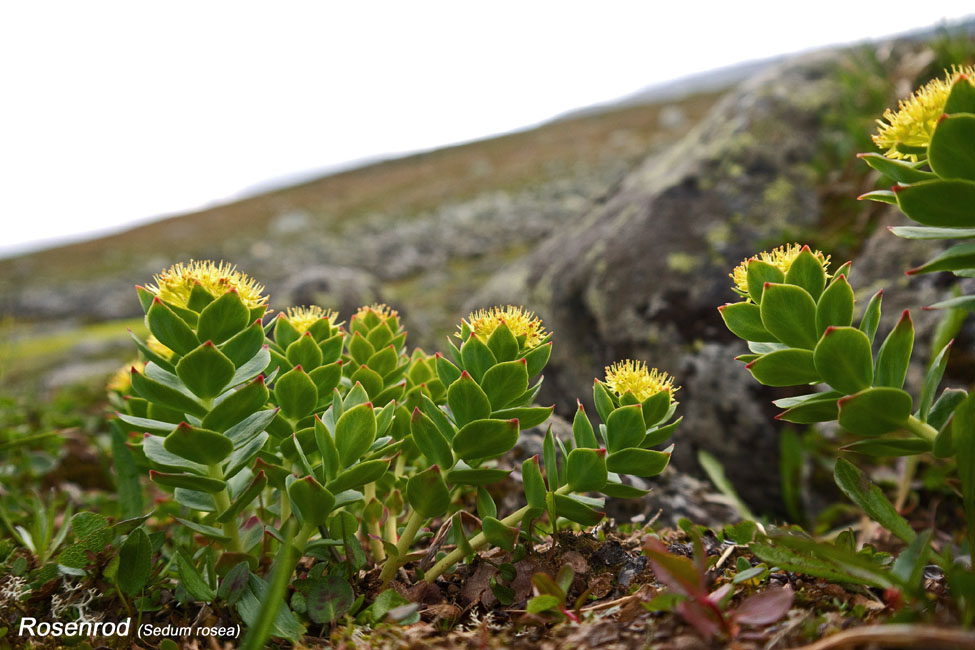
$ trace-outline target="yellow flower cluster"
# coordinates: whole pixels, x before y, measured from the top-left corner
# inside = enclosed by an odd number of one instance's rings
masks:
[[[906,153],[898,150],[898,145],[923,148],[928,146],[935,128],[944,112],[945,105],[954,82],[961,74],[970,78],[975,77],[975,66],[954,67],[941,78],[936,78],[920,88],[909,97],[899,102],[897,112],[887,108],[881,120],[877,120],[879,130],[872,137],[875,144],[882,149],[886,149],[884,155],[890,158],[917,161],[918,157],[915,153]]]
[[[338,315],[334,310],[324,308],[314,305],[303,307],[294,307],[288,308],[284,316],[299,333],[305,333],[315,323],[324,318],[333,326]]]
[[[115,392],[121,395],[126,395],[130,393],[131,389],[131,370],[133,367],[140,372],[144,372],[145,366],[145,362],[134,360],[119,368],[115,371],[106,383],[106,390],[109,392]]]
[[[547,334],[541,320],[535,316],[533,312],[528,311],[521,307],[509,305],[504,307],[493,307],[487,310],[482,309],[469,314],[466,322],[469,328],[480,341],[485,342],[503,322],[516,338],[525,335],[525,348],[534,348],[541,344]],[[463,338],[461,333],[457,333],[457,338]]]
[[[375,303],[371,305],[360,307],[354,316],[356,319],[365,317],[370,312],[375,314],[383,320],[390,318],[398,318],[398,312],[387,305],[382,303]]]
[[[244,305],[249,309],[265,306],[269,298],[263,294],[265,287],[237,269],[235,265],[224,262],[218,264],[211,261],[191,261],[187,264],[178,263],[154,276],[155,285],[149,285],[145,288],[166,303],[186,308],[193,288],[198,284],[212,296],[219,297],[232,290],[236,291]]]
[[[734,288],[743,296],[748,294],[747,273],[748,263],[753,260],[758,260],[774,266],[784,273],[788,272],[795,260],[805,247],[797,243],[780,246],[770,251],[764,251],[750,258],[743,260],[729,275],[734,282]],[[830,257],[817,250],[812,253],[820,262],[825,272],[829,268]]]
[[[677,391],[680,387],[674,387],[674,378],[664,372],[653,369],[648,369],[645,362],[627,359],[606,367],[605,384],[620,397],[629,391],[641,402],[654,395],[666,391],[673,400],[673,393]]]

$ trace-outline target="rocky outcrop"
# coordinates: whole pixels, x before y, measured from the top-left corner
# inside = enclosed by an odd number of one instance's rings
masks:
[[[792,241],[796,233],[814,233],[823,219],[815,163],[834,129],[824,118],[848,91],[840,82],[839,68],[848,64],[845,53],[824,53],[780,66],[732,91],[682,142],[662,154],[651,156],[600,200],[587,214],[542,244],[526,262],[497,275],[470,303],[471,307],[510,301],[531,305],[558,335],[542,396],[556,402],[563,415],[571,414],[575,396],[589,401],[593,376],[602,376],[604,365],[623,357],[642,359],[676,376],[684,421],[677,435],[673,465],[682,470],[697,472],[696,450],[705,448],[724,463],[728,476],[748,503],[773,512],[780,508],[778,457],[779,434],[770,400],[785,394],[759,386],[733,357],[746,350],[724,327],[716,308],[737,298],[730,289],[729,271],[742,259],[761,249]],[[894,243],[885,228],[871,239],[854,271],[854,285],[869,287],[891,277],[898,286],[908,259],[923,259],[927,253],[912,242]],[[945,286],[925,279],[895,300],[916,307],[934,301]],[[921,331],[929,330],[934,317],[919,313]],[[911,254],[891,253],[889,248],[909,249]]]

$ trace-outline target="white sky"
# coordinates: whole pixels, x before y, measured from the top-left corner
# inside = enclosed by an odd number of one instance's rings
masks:
[[[658,82],[738,62],[835,43],[881,36],[971,14],[971,0],[904,2],[644,2],[342,2],[71,2],[3,2],[0,18],[0,255],[218,202],[266,180],[383,154],[429,148],[524,127],[577,107],[610,100]]]

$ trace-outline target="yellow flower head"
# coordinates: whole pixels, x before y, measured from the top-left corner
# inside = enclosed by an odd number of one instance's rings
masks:
[[[534,348],[541,344],[547,335],[542,322],[534,313],[517,306],[508,305],[504,307],[493,307],[487,310],[481,309],[468,315],[466,322],[469,328],[480,341],[485,342],[503,322],[516,338],[525,335],[525,347]],[[463,340],[463,334],[459,332],[455,335]]]
[[[680,389],[673,385],[674,379],[665,372],[659,371],[655,368],[648,370],[646,362],[627,359],[606,367],[605,384],[619,396],[623,395],[627,392],[631,392],[641,403],[653,395],[666,391],[673,400],[673,393]]]
[[[330,326],[334,326],[338,314],[334,310],[328,309],[327,310],[315,305],[303,307],[293,307],[289,308],[283,317],[287,319],[297,332],[302,333],[306,332],[315,323],[324,318],[329,322]]]
[[[371,305],[360,307],[353,318],[362,319],[370,313],[374,314],[382,320],[385,320],[391,318],[398,318],[398,312],[387,305],[382,303],[375,303]]]
[[[113,392],[123,395],[130,393],[131,389],[131,370],[134,366],[138,371],[143,372],[145,367],[145,363],[141,361],[135,360],[124,365],[115,371],[109,379],[106,385],[106,391]]]
[[[149,285],[145,288],[163,301],[186,309],[193,288],[198,284],[212,296],[219,297],[232,290],[236,291],[244,305],[249,309],[265,306],[268,300],[268,296],[262,295],[265,287],[237,269],[235,265],[224,262],[218,264],[211,261],[191,261],[187,264],[178,263],[154,276],[155,285]]]
[[[795,260],[802,251],[805,246],[795,243],[778,247],[768,252],[764,251],[750,258],[743,260],[729,275],[734,281],[733,290],[744,296],[748,296],[747,268],[750,261],[758,260],[774,266],[784,273],[788,272]],[[812,253],[821,264],[824,272],[829,268],[830,257],[817,250]]]
[[[898,150],[898,145],[923,148],[928,147],[933,132],[944,112],[945,105],[955,79],[960,75],[975,76],[975,66],[953,66],[951,71],[946,71],[944,78],[935,78],[917,90],[909,97],[899,101],[897,112],[887,108],[881,120],[877,120],[878,130],[872,137],[878,148],[885,149],[884,155],[890,158],[917,161],[918,157],[915,153],[904,153]]]

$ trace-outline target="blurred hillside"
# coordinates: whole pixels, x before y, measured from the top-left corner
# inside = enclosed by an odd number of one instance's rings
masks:
[[[533,130],[363,167],[199,212],[159,221],[111,236],[0,260],[0,315],[42,329],[136,317],[141,314],[131,286],[148,282],[163,267],[188,258],[226,259],[267,284],[275,309],[309,301],[348,311],[366,301],[385,300],[404,311],[414,341],[428,347],[452,328],[466,299],[496,271],[529,252],[535,244],[586,211],[647,154],[661,151],[681,139],[710,109],[721,93],[708,91],[670,102],[624,107],[557,121]]]

